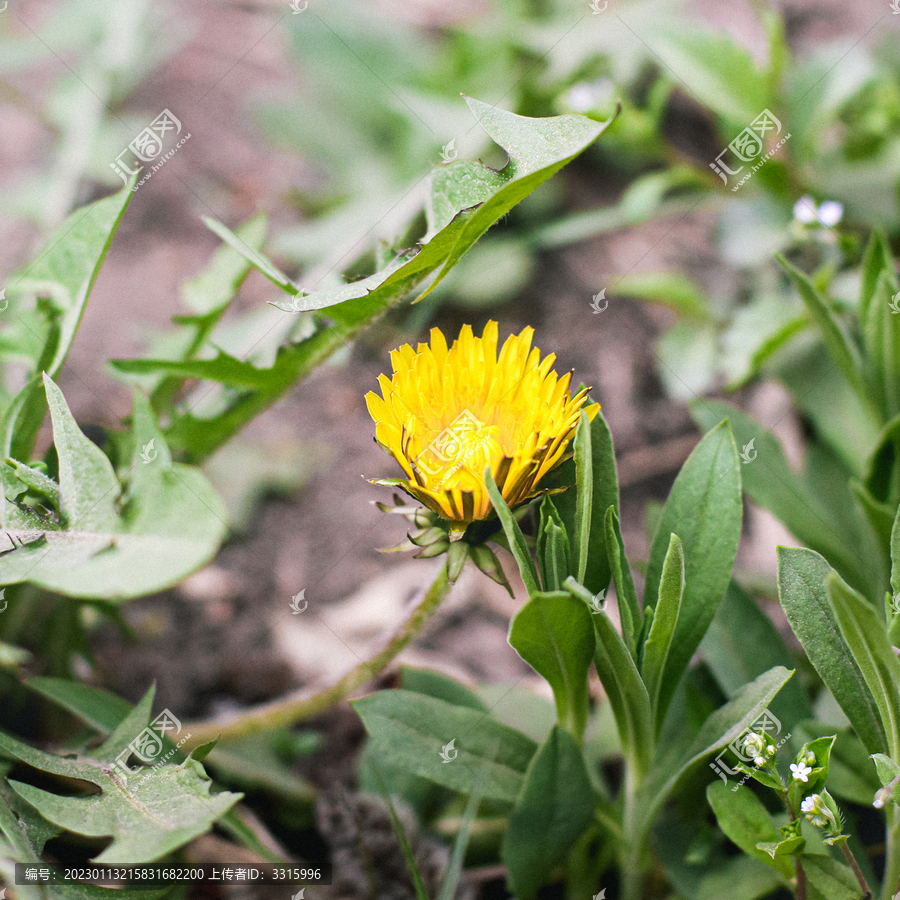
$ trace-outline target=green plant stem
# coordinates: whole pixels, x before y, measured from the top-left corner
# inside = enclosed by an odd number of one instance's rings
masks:
[[[807,896],[807,892],[805,871],[798,855],[795,859],[796,871],[796,882],[797,886],[795,894],[795,900],[806,900]]]
[[[644,900],[642,891],[645,873],[642,867],[642,854],[645,831],[636,804],[639,785],[635,762],[626,758],[625,763],[624,807],[623,814],[624,847],[622,867],[622,885],[623,889],[622,900]]]
[[[845,859],[853,871],[864,893],[864,900],[870,900],[872,894],[868,884],[852,852],[845,841],[841,847]]]
[[[390,664],[417,635],[448,593],[449,587],[445,564],[421,601],[401,628],[397,631],[384,648],[368,660],[362,661],[334,684],[312,695],[305,690],[298,691],[278,700],[255,707],[238,715],[189,723],[184,727],[191,735],[185,746],[194,747],[219,737],[234,738],[291,725],[324,711],[371,680]]]
[[[886,823],[886,854],[882,896],[883,900],[892,900],[896,893],[900,892],[900,821],[897,821],[896,808],[891,800],[885,805]]]

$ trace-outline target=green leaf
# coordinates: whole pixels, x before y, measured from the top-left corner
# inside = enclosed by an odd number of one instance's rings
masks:
[[[203,223],[224,242],[274,284],[284,291],[293,295],[297,294],[297,288],[286,275],[258,252],[257,248],[216,220],[210,217],[203,217]]]
[[[691,278],[680,272],[663,272],[659,273],[637,273],[626,275],[615,282],[615,295],[636,298],[665,305],[681,315],[703,319],[712,318],[708,302],[700,288]]]
[[[580,413],[574,441],[574,453],[576,476],[576,502],[573,538],[577,559],[575,574],[578,582],[584,584],[589,554],[589,545],[591,530],[593,498],[593,462],[591,442],[591,428],[586,412],[582,409]]]
[[[895,758],[900,757],[900,664],[888,639],[884,625],[870,605],[835,573],[830,573],[826,580],[827,589],[843,638],[855,661],[877,706],[887,740],[888,754]]]
[[[537,572],[530,552],[521,529],[496,485],[490,472],[490,467],[486,467],[484,475],[486,487],[495,511],[499,518],[510,549],[518,565],[521,576],[529,596],[533,595],[540,590]]]
[[[721,781],[716,781],[707,787],[706,795],[720,827],[727,837],[745,853],[763,862],[787,877],[793,877],[793,867],[789,861],[783,858],[774,858],[767,852],[758,848],[758,842],[778,843],[779,832],[770,814],[752,791],[748,789],[738,789]]]
[[[28,680],[25,685],[63,707],[102,734],[106,735],[113,731],[131,711],[131,707],[126,701],[111,693],[95,687],[59,678],[37,677]]]
[[[522,733],[501,724],[485,713],[405,690],[380,691],[352,703],[378,751],[392,764],[458,791],[468,792],[472,790],[481,765],[485,759],[493,761],[492,775],[485,790],[485,797],[513,803],[521,790],[525,772],[537,745]]]
[[[567,593],[536,593],[512,620],[509,632],[509,643],[523,659],[537,671],[552,687],[556,703],[558,720],[580,742],[586,724],[588,707],[588,691],[587,678],[595,646],[594,632],[591,614],[584,603]]]
[[[807,900],[860,900],[861,892],[859,883],[849,867],[835,860],[825,856],[806,854],[801,854],[800,858],[807,878]]]
[[[893,296],[897,292],[896,283],[892,271],[884,271],[878,279],[871,301],[867,307],[867,318],[861,321],[869,381],[872,393],[885,419],[888,420],[900,414],[900,316],[894,313],[891,305]]]
[[[709,716],[687,750],[682,753],[679,746],[659,748],[648,777],[639,790],[637,803],[644,829],[648,828],[659,809],[683,776],[702,760],[726,747],[759,719],[783,685],[791,678],[793,672],[779,666],[773,668],[742,688],[732,699]]]
[[[51,296],[55,311],[60,313],[58,342],[52,358],[42,368],[53,378],[62,367],[81,321],[90,294],[132,194],[129,185],[112,195],[73,212],[48,240],[45,248],[21,274],[14,274],[10,290],[36,292],[40,296]]]
[[[733,405],[718,401],[703,400],[689,404],[694,419],[704,431],[710,430],[725,417],[729,418],[738,442],[753,459],[741,467],[742,487],[753,502],[775,515],[798,541],[826,557],[855,585],[864,586],[868,581],[865,570],[861,563],[862,549],[857,550],[858,537],[844,527],[843,518],[834,516],[813,491],[807,488],[800,476],[791,469],[780,442],[773,434]]]
[[[131,770],[126,779],[109,766],[88,757],[57,757],[32,748],[0,732],[0,746],[16,758],[41,771],[89,782],[100,790],[88,796],[61,796],[18,781],[9,781],[11,787],[46,819],[61,828],[89,837],[112,837],[112,842],[93,860],[99,864],[136,865],[155,861],[209,830],[215,821],[240,799],[241,795],[226,792],[210,795],[211,782],[200,763],[190,759],[181,765],[167,765]],[[137,737],[137,731],[131,731],[131,738]]]
[[[641,678],[634,659],[605,612],[600,612],[592,616],[597,639],[594,659],[597,672],[606,692],[613,711],[618,732],[624,753],[639,774],[647,771],[654,742],[654,734],[650,700],[646,687]]]
[[[842,633],[826,587],[826,580],[832,570],[825,559],[811,550],[779,547],[779,594],[782,606],[789,622],[812,664],[850,721],[856,733],[870,753],[883,752],[887,747],[885,733],[875,699]]]
[[[900,594],[900,509],[899,507],[892,526],[890,542],[891,569],[890,580],[891,589],[894,595]]]
[[[663,567],[672,534],[678,534],[683,546],[686,584],[670,651],[665,662],[655,719],[661,723],[677,685],[711,622],[728,586],[740,536],[742,514],[740,464],[729,424],[725,421],[708,433],[690,455],[671,489],[651,551],[645,590],[645,609],[657,603]]]
[[[779,252],[774,256],[791,278],[810,315],[820,332],[829,353],[846,380],[854,390],[863,407],[873,413],[873,417],[877,420],[862,374],[863,369],[859,351],[845,332],[841,324],[825,298],[821,296],[809,277],[788,262]]]
[[[726,34],[695,28],[689,30],[668,28],[653,31],[650,40],[650,51],[662,62],[664,75],[678,85],[685,88],[702,106],[710,109],[728,122],[735,122],[748,126],[770,103],[766,73],[756,68],[751,54]]]
[[[732,581],[701,646],[701,653],[726,695],[730,697],[743,685],[774,666],[781,665],[789,668],[792,664],[792,656],[780,634],[770,618],[736,582]],[[772,712],[782,721],[796,722],[813,718],[813,710],[800,680],[793,679],[782,688],[774,702]]]
[[[459,706],[463,706],[483,712],[488,712],[488,708],[475,692],[465,687],[453,679],[439,672],[407,666],[402,666],[401,671],[401,685],[403,689],[427,695],[450,703]]]
[[[663,566],[659,591],[659,599],[654,611],[653,621],[642,652],[641,675],[647,688],[655,718],[655,726],[658,734],[661,727],[664,710],[660,704],[663,673],[672,647],[685,589],[685,562],[681,542],[677,535],[672,534]]]
[[[859,320],[865,331],[870,320],[869,308],[875,297],[878,282],[883,275],[893,276],[893,259],[887,239],[882,229],[877,228],[872,231],[861,264],[861,277],[859,304]],[[896,279],[894,275],[894,284]]]
[[[615,507],[610,506],[605,513],[605,527],[607,555],[616,590],[617,603],[622,630],[623,639],[633,658],[637,659],[637,642],[642,629],[643,619],[626,554]]]
[[[567,115],[544,119],[531,119],[504,111],[469,97],[463,97],[481,126],[509,154],[509,162],[499,173],[478,163],[458,161],[436,169],[432,177],[431,202],[429,209],[429,235],[441,236],[462,218],[462,225],[438,275],[425,294],[436,286],[483,233],[500,218],[592,143],[613,120],[600,123],[579,115]]]
[[[548,879],[553,869],[563,858],[591,822],[594,810],[593,792],[581,752],[572,737],[558,726],[554,726],[544,745],[538,750],[529,767],[523,788],[511,815],[501,852],[502,858],[507,867],[509,886],[515,896],[530,900]]]
[[[59,460],[62,524],[6,502],[4,528],[11,545],[0,557],[0,585],[26,581],[78,598],[127,599],[168,588],[211,560],[226,533],[226,511],[206,478],[197,470],[181,464],[168,464],[168,451],[141,395],[135,398],[135,448],[131,480],[122,509],[117,508],[124,493],[105,454],[79,430],[58,387],[46,377],[46,391],[54,427],[54,440]]]
[[[550,497],[546,495],[541,502],[537,546],[537,554],[542,583],[546,591],[559,591],[570,572],[569,549],[570,545],[564,525]]]

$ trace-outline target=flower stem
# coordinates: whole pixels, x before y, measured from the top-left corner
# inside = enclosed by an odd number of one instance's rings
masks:
[[[841,845],[841,849],[846,860],[850,866],[862,889],[864,894],[863,900],[870,900],[872,894],[865,878],[854,856],[847,843],[843,842]]]
[[[361,662],[332,685],[311,695],[304,689],[292,693],[280,699],[252,708],[237,715],[186,723],[185,728],[191,735],[185,746],[194,747],[218,737],[235,738],[294,724],[322,712],[368,682],[388,666],[417,635],[448,593],[449,585],[445,564],[421,601],[404,624],[394,635],[382,650],[369,659]]]

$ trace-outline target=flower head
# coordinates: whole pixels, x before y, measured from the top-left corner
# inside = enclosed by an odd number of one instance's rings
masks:
[[[534,331],[530,327],[507,339],[497,355],[498,324],[490,321],[479,338],[474,336],[470,325],[463,326],[459,338],[449,347],[440,329],[432,329],[430,344],[404,345],[391,353],[393,376],[379,375],[382,397],[371,391],[366,396],[368,409],[376,424],[376,440],[402,467],[407,479],[378,482],[396,485],[450,523],[451,530],[463,531],[470,522],[489,518],[493,509],[482,475],[487,466],[508,505],[513,507],[545,492],[540,480],[564,459],[587,397],[587,388],[571,396],[569,390],[571,372],[559,377],[553,369],[554,353],[543,357],[531,344]],[[591,419],[600,408],[594,404],[585,410]]]
[[[805,783],[812,771],[811,767],[802,762],[798,764],[796,763],[790,763],[790,769],[793,779],[801,781]]]

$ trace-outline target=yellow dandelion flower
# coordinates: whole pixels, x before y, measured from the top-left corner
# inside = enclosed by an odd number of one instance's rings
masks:
[[[538,487],[542,479],[565,458],[589,390],[569,395],[571,372],[559,377],[552,368],[556,354],[544,356],[531,346],[534,332],[530,327],[507,339],[498,355],[498,322],[489,321],[481,337],[474,337],[471,326],[466,325],[450,348],[439,328],[431,329],[431,344],[404,345],[391,353],[393,376],[379,375],[382,397],[371,391],[366,396],[368,410],[376,424],[376,440],[401,465],[407,479],[384,482],[396,485],[450,523],[451,531],[463,531],[470,522],[489,518],[493,510],[482,475],[487,465],[508,506],[514,507],[547,491]],[[600,406],[595,404],[585,410],[592,419]]]

